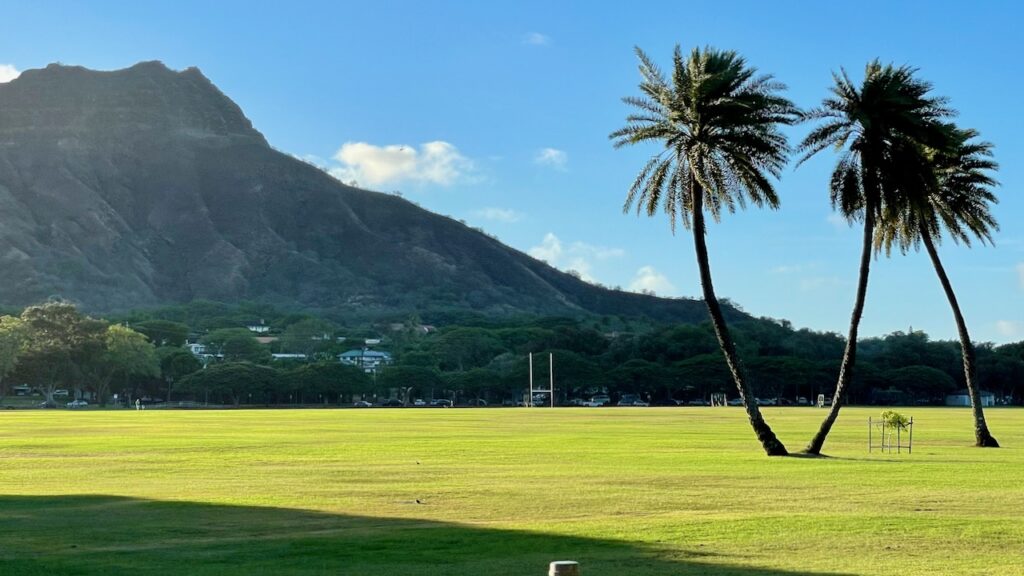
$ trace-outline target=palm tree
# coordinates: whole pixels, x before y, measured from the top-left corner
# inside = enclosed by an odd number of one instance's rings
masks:
[[[881,65],[876,59],[866,66],[864,80],[857,87],[844,70],[833,76],[832,95],[823,101],[822,106],[805,114],[804,119],[823,121],[800,143],[801,163],[827,148],[835,148],[840,154],[830,180],[830,194],[833,207],[851,222],[859,220],[863,222],[862,250],[857,289],[844,353],[831,407],[819,430],[805,450],[809,454],[819,454],[843,404],[843,394],[852,377],[856,359],[857,337],[865,300],[876,226],[886,206],[898,206],[902,195],[900,182],[915,182],[912,178],[900,178],[912,166],[920,166],[913,156],[926,146],[942,149],[949,136],[941,121],[951,115],[944,99],[930,96],[931,84],[915,78],[915,69],[905,66]]]
[[[975,426],[975,439],[977,447],[999,447],[998,443],[988,430],[975,377],[975,351],[954,291],[936,250],[944,227],[953,240],[970,246],[973,235],[984,244],[992,241],[991,233],[999,228],[991,213],[990,206],[998,201],[990,189],[998,183],[988,174],[999,167],[992,159],[992,144],[985,142],[971,142],[979,135],[973,130],[962,130],[950,127],[951,143],[947,150],[926,150],[922,156],[930,170],[922,173],[928,178],[919,186],[902,186],[906,191],[925,191],[905,198],[886,220],[888,225],[879,230],[879,243],[889,252],[894,244],[904,253],[911,247],[917,249],[923,244],[931,260],[952,310],[961,343],[965,380],[971,402]],[[907,172],[912,177],[918,170]]]
[[[740,361],[713,286],[705,238],[705,207],[716,222],[725,210],[731,212],[749,202],[777,209],[779,201],[768,175],[778,177],[786,164],[789,148],[779,126],[793,124],[799,113],[792,103],[778,94],[786,88],[768,75],[760,75],[735,52],[696,48],[686,58],[676,45],[670,82],[642,50],[636,48],[642,80],[639,85],[642,96],[622,99],[637,111],[627,116],[627,125],[611,134],[615,147],[651,142],[663,145],[663,150],[648,161],[630,188],[623,210],[628,212],[635,203],[638,214],[642,210],[653,216],[660,208],[668,214],[674,234],[677,219],[692,231],[704,298],[715,332],[751,424],[767,455],[787,455],[786,449],[760,414],[753,391]]]

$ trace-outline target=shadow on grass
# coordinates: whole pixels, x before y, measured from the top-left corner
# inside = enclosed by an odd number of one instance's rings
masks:
[[[424,520],[392,519],[331,514],[304,510],[159,501],[107,496],[0,496],[0,575],[153,575],[157,574],[220,575],[448,575],[539,576],[547,573],[547,563],[559,559],[576,559],[587,576],[651,575],[764,576],[811,576],[815,573],[743,567],[730,563],[726,557],[711,558],[701,552],[677,548],[659,548],[619,541],[484,528]]]

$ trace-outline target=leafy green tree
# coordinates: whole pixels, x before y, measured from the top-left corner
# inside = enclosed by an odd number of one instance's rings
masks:
[[[644,166],[629,191],[623,210],[628,210],[634,205],[653,217],[661,208],[669,217],[673,232],[678,219],[692,230],[703,295],[719,343],[745,407],[750,424],[768,455],[787,455],[786,448],[763,419],[713,287],[706,243],[705,209],[716,222],[723,213],[745,205],[748,200],[758,206],[777,208],[779,201],[769,176],[778,177],[786,163],[789,149],[780,127],[794,123],[798,109],[788,100],[779,95],[784,86],[767,75],[759,76],[737,52],[695,48],[686,58],[677,45],[674,53],[671,79],[667,81],[660,69],[638,48],[642,80],[639,86],[642,96],[623,99],[637,111],[627,117],[627,126],[610,134],[616,147],[646,143],[660,143],[664,149]]]
[[[133,329],[143,334],[157,347],[180,347],[184,345],[188,337],[189,329],[187,325],[181,323],[168,320],[158,319],[139,321],[131,325]]]
[[[290,353],[297,353],[306,354],[309,358],[316,352],[328,347],[333,343],[335,327],[329,322],[314,318],[307,318],[289,325],[282,335],[280,342],[282,351]]]
[[[342,397],[356,394],[364,394],[372,391],[372,380],[363,370],[334,361],[303,365],[291,371],[288,375],[291,392],[300,403],[305,400],[317,399],[336,400],[340,405]]]
[[[115,324],[107,327],[103,340],[103,347],[88,364],[99,364],[91,371],[95,375],[94,384],[99,404],[105,405],[109,391],[110,382],[115,375],[123,377],[125,389],[130,390],[129,379],[134,376],[155,377],[159,375],[159,362],[156,355],[154,345],[142,334],[122,325]]]
[[[992,242],[992,232],[999,228],[989,206],[998,201],[990,189],[997,184],[991,174],[998,166],[992,159],[992,144],[974,141],[978,134],[972,130],[952,129],[948,148],[925,150],[920,156],[926,163],[922,171],[927,176],[919,186],[912,183],[903,187],[908,192],[901,205],[887,207],[886,225],[880,229],[881,242],[888,252],[894,244],[904,253],[912,247],[916,249],[923,245],[931,261],[952,310],[961,344],[963,371],[972,408],[976,447],[999,447],[998,443],[988,429],[976,380],[976,353],[954,291],[936,248],[945,228],[952,240],[970,246],[973,236],[983,243]],[[911,170],[904,173],[913,177],[919,170]]]
[[[27,334],[26,327],[20,318],[12,316],[1,316],[0,321],[0,399],[3,399],[6,394],[8,386],[6,378],[16,367],[23,351],[26,342]]]
[[[258,341],[247,329],[241,328],[216,329],[200,339],[213,353],[222,355],[224,362],[240,362],[267,363],[271,358],[269,350]]]
[[[829,187],[832,204],[849,221],[863,220],[863,236],[858,285],[845,348],[831,409],[805,451],[814,455],[820,452],[844,402],[845,390],[852,377],[856,359],[858,329],[864,307],[872,252],[878,247],[875,243],[876,227],[885,210],[898,209],[908,191],[906,187],[925,176],[919,171],[918,178],[906,178],[903,171],[919,169],[922,164],[919,158],[922,148],[931,145],[942,145],[947,141],[948,131],[941,121],[951,114],[944,100],[930,95],[931,85],[915,77],[915,69],[905,66],[883,65],[876,60],[867,64],[862,84],[856,85],[844,71],[833,75],[832,95],[823,101],[822,106],[805,114],[805,119],[821,121],[801,143],[802,162],[829,147],[841,153],[831,176]]]
[[[431,368],[415,366],[391,366],[384,369],[377,375],[376,388],[379,393],[392,389],[398,390],[403,398],[403,403],[408,403],[409,396],[414,392],[426,396],[433,392],[440,392],[443,388],[443,382],[438,371]]]
[[[167,400],[170,401],[174,383],[182,378],[199,370],[203,367],[201,362],[190,352],[184,348],[161,347],[156,351],[160,369],[160,374],[167,386]]]
[[[209,366],[184,377],[174,384],[174,390],[207,398],[211,395],[216,399],[227,399],[237,407],[245,400],[266,401],[281,388],[281,375],[273,368],[246,362],[224,362]]]
[[[102,338],[107,326],[105,322],[82,315],[73,304],[62,302],[50,302],[45,304],[27,307],[21,314],[21,319],[27,333],[19,365],[37,384],[43,390],[47,405],[55,405],[53,395],[58,386],[73,386],[78,380],[84,358],[92,355]]]
[[[476,368],[465,371],[443,373],[443,387],[465,397],[473,398],[478,400],[487,396],[487,391],[495,387],[499,380],[499,375],[492,370],[485,368]]]
[[[440,335],[435,342],[435,348],[442,361],[442,369],[462,371],[471,368],[484,366],[496,356],[502,352],[503,348],[499,340],[487,330],[479,328],[455,328]]]

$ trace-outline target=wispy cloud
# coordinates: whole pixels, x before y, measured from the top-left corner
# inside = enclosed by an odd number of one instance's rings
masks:
[[[625,251],[620,248],[612,248],[593,245],[578,241],[565,245],[555,234],[548,232],[540,244],[529,249],[528,253],[535,258],[542,260],[555,267],[568,271],[574,271],[579,274],[582,279],[589,282],[597,282],[592,273],[594,262],[618,258],[625,256]]]
[[[798,273],[802,271],[806,268],[804,265],[798,264],[792,265],[783,265],[777,266],[771,269],[771,273],[776,274],[787,274]]]
[[[449,186],[466,176],[473,168],[473,162],[462,155],[454,145],[443,141],[435,141],[422,144],[418,150],[415,146],[403,144],[380,146],[362,142],[346,142],[332,158],[341,166],[330,167],[328,171],[339,180],[372,186],[402,182],[417,182]]]
[[[549,36],[538,32],[529,32],[523,36],[522,41],[523,44],[534,46],[542,46],[550,44],[551,40]]]
[[[5,83],[15,79],[20,75],[20,71],[14,66],[10,64],[0,64],[0,83]]]
[[[833,212],[826,216],[826,220],[834,229],[839,230],[848,230],[851,226],[850,222],[846,218],[839,214]]]
[[[524,215],[517,211],[510,209],[494,207],[487,207],[473,212],[473,214],[483,219],[507,223],[515,223],[521,221]]]
[[[629,286],[630,291],[666,295],[670,295],[674,293],[676,289],[669,279],[663,274],[657,271],[653,266],[648,265],[642,267],[638,270]]]
[[[841,282],[839,278],[835,276],[808,276],[800,279],[799,286],[801,291],[812,291],[824,288],[831,288],[839,286]]]
[[[538,164],[555,168],[561,170],[565,170],[568,162],[568,156],[565,151],[553,148],[543,148],[537,152],[534,158],[534,162]]]
[[[1024,323],[1016,321],[1006,320],[999,320],[995,322],[996,331],[1003,336],[1009,338],[1014,338],[1024,333]]]

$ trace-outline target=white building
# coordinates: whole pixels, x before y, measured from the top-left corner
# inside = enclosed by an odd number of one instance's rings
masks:
[[[386,352],[375,351],[364,348],[350,350],[343,353],[338,356],[339,361],[344,364],[355,366],[361,368],[367,373],[375,373],[382,367],[391,364],[392,358],[390,354]]]
[[[954,394],[947,395],[945,403],[948,406],[960,406],[969,407],[971,403],[969,394],[967,390],[963,389],[958,391]],[[980,391],[979,394],[982,407],[995,406],[995,397],[992,392]]]

